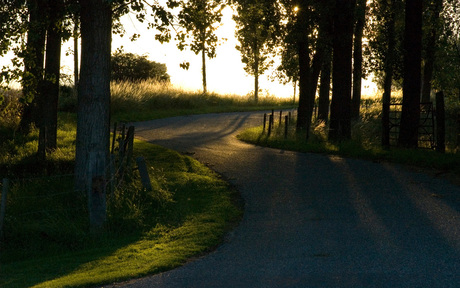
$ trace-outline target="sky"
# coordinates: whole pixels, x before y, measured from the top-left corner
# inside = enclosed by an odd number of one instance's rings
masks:
[[[154,39],[155,31],[147,29],[145,24],[139,23],[133,14],[123,15],[122,22],[126,31],[125,36],[113,35],[112,44],[112,51],[122,47],[125,52],[141,55],[146,55],[149,60],[166,64],[173,85],[192,90],[202,90],[201,55],[196,55],[190,51],[180,51],[173,40],[169,43],[162,44]],[[252,95],[254,88],[254,77],[246,74],[239,51],[235,49],[237,42],[235,35],[235,24],[232,18],[232,9],[228,7],[223,10],[222,24],[215,32],[220,39],[227,39],[217,48],[216,57],[212,59],[207,58],[207,81],[208,91],[223,94]],[[268,95],[279,97],[293,97],[294,88],[291,83],[283,85],[276,81],[270,81],[267,77],[272,75],[272,70],[259,77],[259,86],[261,90],[261,97]],[[73,75],[73,55],[69,55],[69,51],[73,49],[73,39],[63,44],[61,63],[61,73]],[[370,85],[371,87],[363,90],[364,97],[368,94],[375,94],[376,88],[368,81],[363,83],[363,89]],[[185,61],[190,62],[189,70],[181,69],[179,64]],[[139,39],[133,42],[128,38],[135,33],[140,35]],[[0,65],[6,65],[8,56],[0,59]]]

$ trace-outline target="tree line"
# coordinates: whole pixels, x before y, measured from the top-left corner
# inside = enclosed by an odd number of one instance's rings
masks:
[[[309,131],[315,99],[318,90],[319,118],[329,123],[329,138],[332,142],[351,139],[351,120],[359,118],[362,78],[370,74],[375,75],[383,89],[382,101],[383,145],[388,145],[388,116],[393,87],[400,85],[403,90],[403,105],[399,143],[403,147],[417,147],[420,103],[430,100],[431,90],[443,90],[449,95],[460,93],[460,3],[455,0],[234,0],[189,0],[185,1],[169,0],[163,4],[141,0],[28,0],[0,0],[0,56],[12,50],[15,54],[12,68],[2,70],[2,81],[21,79],[24,108],[20,127],[25,131],[34,123],[39,129],[38,155],[44,159],[48,151],[56,149],[57,113],[61,41],[81,37],[81,62],[78,81],[77,136],[76,143],[75,190],[88,194],[92,228],[101,228],[105,218],[105,196],[109,161],[111,54],[111,33],[123,33],[120,17],[128,13],[135,13],[137,19],[156,31],[155,39],[164,42],[175,40],[179,49],[189,49],[202,57],[203,92],[206,93],[206,59],[215,57],[219,40],[215,33],[222,19],[222,10],[227,6],[233,7],[238,47],[246,72],[254,76],[254,99],[258,100],[259,78],[269,67],[274,66],[274,56],[279,56],[282,62],[275,68],[276,74],[285,82],[299,83],[298,130]],[[189,64],[185,62],[181,66],[188,69]]]

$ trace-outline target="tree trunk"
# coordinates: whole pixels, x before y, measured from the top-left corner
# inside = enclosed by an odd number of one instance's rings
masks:
[[[40,92],[43,78],[44,58],[44,52],[46,29],[46,14],[42,12],[46,10],[46,6],[44,0],[34,0],[26,2],[29,14],[29,18],[27,38],[27,45],[24,56],[24,74],[22,80],[23,97],[26,104],[23,109],[21,120],[19,126],[21,131],[29,132],[31,124],[36,124],[39,118],[37,106],[37,102],[40,96]]]
[[[405,13],[404,52],[404,66],[403,97],[403,102],[399,137],[398,141],[398,145],[402,147],[415,148],[418,146],[418,131],[420,119],[420,103],[421,81],[421,61],[422,39],[422,1],[418,0],[406,0]]]
[[[99,231],[103,228],[106,217],[106,189],[108,181],[107,176],[109,169],[110,97],[110,68],[112,15],[110,2],[103,0],[81,0],[81,35],[82,47],[81,76],[79,86],[76,153],[75,180],[75,190],[86,192],[88,196],[88,206],[90,213],[90,222],[91,230],[95,232]]]
[[[422,90],[422,97],[421,102],[427,103],[431,101],[431,93],[433,72],[435,59],[435,55],[437,40],[437,29],[439,20],[439,16],[442,9],[442,0],[436,0],[432,5],[429,10],[431,16],[429,25],[431,26],[430,32],[426,44],[425,55]]]
[[[352,111],[352,119],[358,119],[360,113],[361,93],[362,73],[362,64],[363,60],[362,43],[363,33],[365,22],[366,0],[358,0],[357,11],[356,16],[357,14],[354,37],[353,67],[353,78]]]
[[[47,32],[46,45],[45,75],[43,84],[43,88],[39,102],[40,112],[39,138],[38,153],[39,157],[44,160],[46,157],[46,152],[57,148],[57,120],[58,106],[59,90],[60,68],[61,42],[61,24],[62,6],[60,0],[51,0],[49,8],[49,20]]]
[[[332,141],[339,141],[351,139],[351,103],[352,69],[353,31],[353,20],[355,0],[337,0],[334,15],[333,61],[333,72],[332,77],[333,87],[331,107],[329,138]]]
[[[255,39],[254,44],[254,88],[254,99],[256,103],[258,102],[259,82],[259,51],[258,46],[257,39]]]
[[[207,93],[206,68],[206,53],[205,40],[202,40],[202,75],[203,89],[203,93],[205,94]]]
[[[306,5],[304,10],[301,6],[298,12],[297,19],[297,32],[299,36],[297,43],[298,47],[299,75],[299,99],[297,121],[297,131],[306,130],[308,126],[307,121],[312,120],[308,118],[308,90],[310,86],[310,51],[308,43],[307,35],[308,35],[307,31],[308,16],[306,12]]]
[[[305,41],[298,43],[299,72],[299,99],[297,121],[297,130],[306,130],[308,126],[307,124],[308,118],[308,90],[310,77],[309,52],[308,43]]]
[[[391,0],[390,14],[388,18],[386,30],[388,34],[386,36],[388,40],[388,44],[384,66],[384,70],[385,75],[384,82],[384,92],[382,98],[382,146],[386,148],[390,148],[390,107],[394,66],[395,61],[394,56],[396,44],[395,33],[395,6],[396,8],[395,0]]]
[[[74,91],[74,95],[77,96],[78,94],[79,71],[79,40],[78,42],[79,36],[79,18],[77,14],[75,14],[74,19],[73,39],[74,43]]]
[[[325,52],[324,60],[322,65],[319,95],[318,119],[328,123],[329,109],[330,86],[331,76],[331,66],[332,56],[331,51],[329,47]]]

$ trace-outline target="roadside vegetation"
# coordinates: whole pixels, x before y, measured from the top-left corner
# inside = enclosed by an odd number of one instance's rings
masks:
[[[46,161],[38,161],[36,154],[38,142],[38,129],[33,129],[26,135],[19,132],[20,110],[19,91],[10,90],[2,92],[5,97],[0,110],[0,178],[9,178],[8,198],[2,237],[0,241],[0,287],[84,287],[124,280],[171,269],[182,264],[190,258],[210,250],[223,241],[223,235],[239,221],[242,214],[242,207],[236,191],[211,170],[189,157],[142,141],[134,141],[134,156],[144,156],[154,191],[146,191],[141,184],[139,172],[135,170],[108,195],[107,220],[106,232],[102,235],[90,235],[89,230],[88,210],[86,196],[73,191],[73,173],[75,156],[76,119],[75,110],[76,102],[70,87],[61,87],[58,135],[58,148],[48,155]],[[112,101],[113,121],[137,121],[188,114],[253,110],[292,106],[291,101],[282,101],[273,97],[261,98],[258,104],[246,97],[196,93],[175,88],[168,84],[142,81],[137,83],[129,82],[112,83]]]
[[[328,140],[328,124],[315,118],[307,140],[305,131],[296,131],[296,117],[292,116],[288,128],[287,138],[285,134],[285,122],[280,123],[276,113],[275,116],[275,126],[270,135],[268,135],[268,122],[264,131],[262,125],[242,131],[238,136],[240,140],[258,145],[275,148],[304,152],[331,154],[346,157],[365,159],[378,162],[385,161],[407,165],[423,169],[436,169],[436,175],[443,175],[450,174],[450,178],[460,184],[460,150],[458,138],[457,116],[460,112],[459,102],[455,99],[446,98],[446,152],[442,153],[435,151],[425,143],[418,149],[406,149],[393,146],[388,149],[384,149],[381,144],[382,125],[381,114],[382,100],[371,98],[362,100],[360,119],[353,121],[352,130],[352,140],[334,142]]]

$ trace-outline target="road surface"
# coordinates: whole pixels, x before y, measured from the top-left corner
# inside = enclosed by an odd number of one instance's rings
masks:
[[[240,225],[226,237],[225,242],[213,252],[172,271],[128,282],[110,285],[105,287],[314,287],[460,287],[460,188],[443,180],[408,171],[399,166],[323,155],[299,153],[259,147],[240,142],[234,137],[245,127],[262,125],[262,113],[242,113],[215,114],[179,117],[136,123],[136,135],[146,140],[190,155],[222,174],[239,189],[245,202],[245,213]]]

